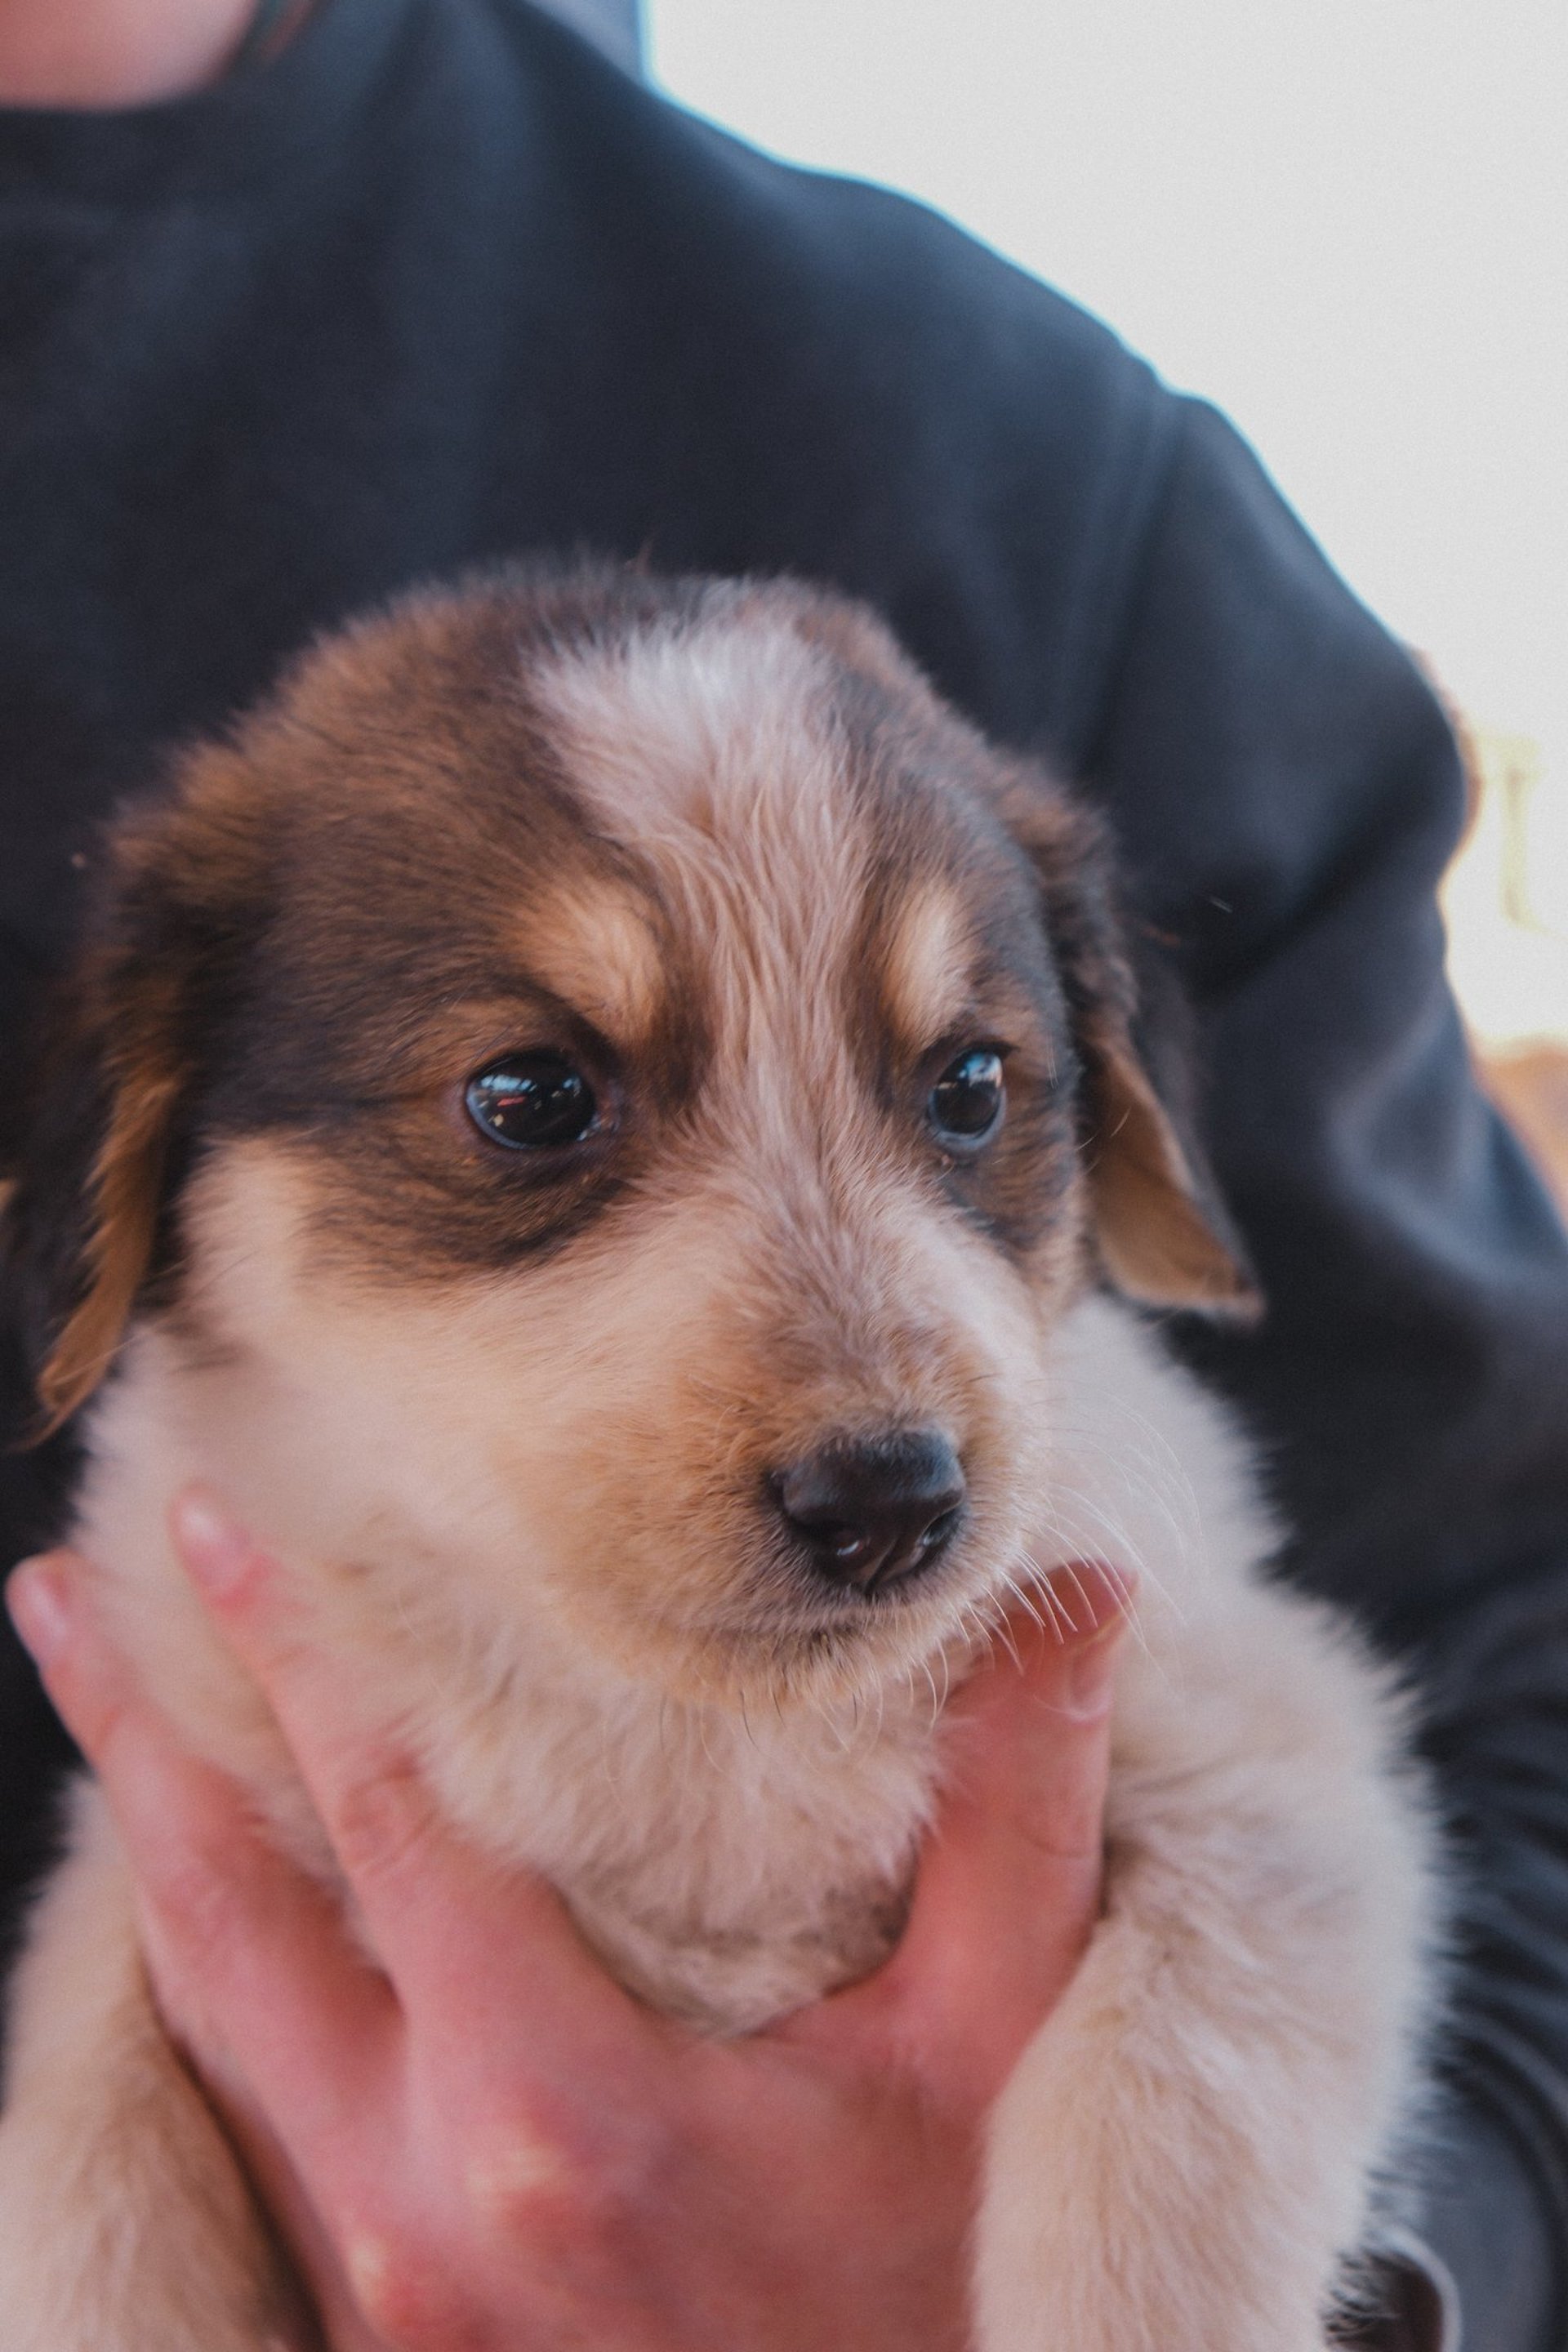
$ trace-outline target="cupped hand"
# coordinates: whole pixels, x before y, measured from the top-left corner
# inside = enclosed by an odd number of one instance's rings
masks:
[[[337,1898],[276,1853],[233,1782],[183,1752],[100,1630],[88,1564],[65,1552],[30,1562],[11,1581],[10,1607],[56,1703],[100,1778],[139,1882],[144,1940],[164,2021],[216,2098],[304,2273],[333,2352],[957,2352],[967,2342],[965,2257],[986,2108],[1073,1973],[1099,1910],[1111,1667],[1127,1586],[1112,1569],[1080,1563],[1048,1630],[1027,1621],[959,1696],[959,1769],[925,1848],[905,1936],[877,1974],[742,2042],[710,2042],[647,2011],[608,1977],[545,1884],[492,1867],[438,1820],[404,1758],[343,1731],[331,1669],[310,1645],[308,1607],[279,1566],[195,1496],[176,1511],[175,1536],[187,1570],[287,1735],[377,1956],[346,1928]]]

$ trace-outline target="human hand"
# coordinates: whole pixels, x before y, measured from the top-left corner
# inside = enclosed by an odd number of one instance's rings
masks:
[[[309,1612],[279,1566],[194,1501],[175,1517],[183,1559],[230,1644],[265,1693],[291,1747],[378,1956],[367,1960],[332,1895],[274,1851],[234,1784],[182,1752],[98,1624],[88,1564],[62,1552],[28,1564],[11,1583],[11,1610],[62,1714],[100,1774],[140,1884],[144,1942],[165,2022],[216,2097],[307,2279],[334,2352],[954,2352],[966,2342],[966,2252],[985,2113],[1022,2050],[1070,1978],[1098,1913],[1112,1656],[1127,1588],[1110,1569],[1079,1568],[1061,1638],[1020,1622],[1017,1662],[1002,1654],[957,1696],[962,1765],[925,1851],[901,1944],[874,1976],[742,2042],[710,2042],[645,2010],[609,1979],[542,1882],[494,1869],[439,1821],[403,1758],[342,1732],[331,1671],[310,1647]]]

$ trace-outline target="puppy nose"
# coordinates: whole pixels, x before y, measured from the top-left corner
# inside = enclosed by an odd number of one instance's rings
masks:
[[[932,1561],[956,1528],[966,1486],[953,1446],[938,1431],[908,1431],[833,1442],[777,1475],[772,1484],[784,1520],[805,1546],[817,1570],[833,1582],[868,1591],[886,1586]]]

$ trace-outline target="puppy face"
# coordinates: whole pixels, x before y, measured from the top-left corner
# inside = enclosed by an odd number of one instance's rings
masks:
[[[1042,775],[1009,766],[942,707],[868,615],[801,589],[590,574],[509,578],[405,607],[318,650],[233,742],[193,756],[172,799],[120,828],[102,914],[12,1209],[13,1244],[45,1324],[40,1395],[61,1416],[107,1371],[128,1317],[157,1322],[197,1390],[230,1386],[341,1508],[333,1574],[374,1587],[398,1560],[404,1612],[451,1611],[481,1631],[517,1619],[682,1696],[785,1698],[898,1669],[995,1608],[1018,1576],[1049,1485],[1052,1322],[1097,1274],[1157,1303],[1243,1307],[1246,1284],[1196,1206],[1194,1177],[1131,1051],[1129,999],[1093,828]]]

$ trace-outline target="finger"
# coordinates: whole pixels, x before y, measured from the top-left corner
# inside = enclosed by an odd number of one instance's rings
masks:
[[[86,1559],[63,1549],[22,1561],[11,1575],[5,1590],[6,1605],[16,1630],[33,1659],[54,1706],[85,1755],[94,1758],[132,1685],[119,1659],[100,1643],[91,1654],[73,1637],[85,1594],[94,1574]]]
[[[1029,1854],[1068,1860],[1101,1854],[1110,1719],[1118,1653],[1136,1589],[1131,1575],[1108,1562],[1081,1560],[1055,1570],[1027,1617],[1011,1619],[1008,1635],[955,1696],[946,1720],[950,1738],[943,1806],[921,1880],[921,1894],[937,1893],[949,1857],[957,1867],[977,1847],[973,1832],[982,1830]]]
[[[243,1792],[224,1774],[185,1754],[142,1692],[94,1611],[91,1570],[74,1555],[58,1552],[18,1570],[7,1595],[15,1622],[38,1664],[50,1695],[98,1774],[136,1881],[143,1940],[170,2026],[219,2090],[245,2084],[269,2113],[286,2117],[299,2148],[335,2131],[344,2112],[361,2111],[397,2021],[390,1988],[356,1950],[328,1893],[285,1858],[258,1825]]]
[[[1099,1912],[1114,1662],[1131,1581],[1104,1563],[1077,1563],[1052,1609],[1012,1624],[1010,1645],[999,1648],[954,1701],[949,1718],[948,1788],[921,1857],[910,1916],[897,1951],[874,1978],[822,2006],[816,2031],[898,2050],[944,2102],[979,2109],[990,2102],[1074,1972]]]
[[[535,2025],[531,2046],[589,2048],[595,2034],[624,2041],[651,2032],[645,2016],[587,1951],[554,1891],[525,1871],[497,1868],[449,1828],[408,1759],[375,1732],[344,1716],[340,1667],[311,1642],[309,1611],[281,1565],[232,1525],[210,1497],[192,1491],[176,1505],[172,1524],[180,1556],[234,1651],[261,1687],[291,1748],[375,1948],[405,2003],[433,2022],[458,2021],[466,2057],[474,2056],[468,2023],[476,2013],[519,2014],[521,1990]],[[552,2019],[560,2032],[537,2031],[542,2019]]]

